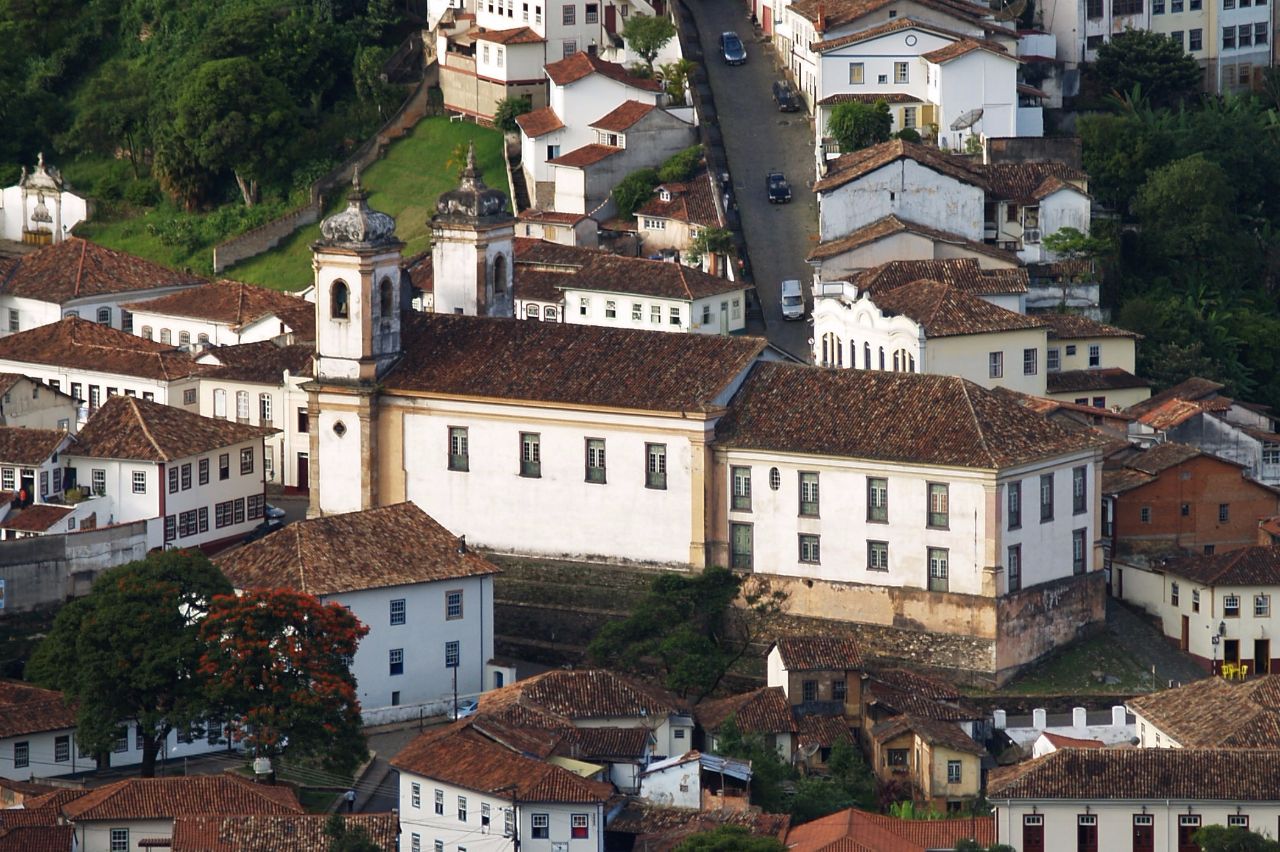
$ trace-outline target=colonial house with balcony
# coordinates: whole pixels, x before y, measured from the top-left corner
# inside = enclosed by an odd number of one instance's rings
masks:
[[[919,620],[922,601],[929,600],[927,631],[965,636],[987,649],[989,676],[1000,682],[1059,642],[1051,635],[1063,626],[1061,609],[1043,625],[1044,633],[1011,626],[1022,618],[1009,609],[1014,600],[1051,593],[1085,625],[1101,618],[1103,576],[1097,559],[1100,453],[1091,435],[1067,432],[1013,401],[959,378],[859,370],[817,370],[758,363],[716,430],[713,560],[743,571],[768,573],[771,586],[789,591],[792,613],[856,620],[866,625],[891,625],[910,611]],[[929,423],[945,431],[946,439],[925,439]],[[970,620],[978,610],[991,613],[987,628]]]
[[[76,436],[74,448],[67,451],[70,481],[94,494],[111,498],[108,518],[98,517],[99,525],[148,520],[149,546],[206,547],[242,537],[264,518],[265,496],[262,462],[264,437],[275,431],[206,417],[174,407],[137,398],[116,396],[106,402]]]
[[[1167,637],[1212,672],[1230,674],[1245,666],[1244,674],[1270,673],[1280,662],[1280,653],[1271,646],[1280,622],[1271,603],[1280,599],[1280,547],[1267,545],[1241,548],[1226,553],[1173,556],[1141,563],[1130,559],[1125,566],[1123,598],[1157,616]]]
[[[1240,827],[1271,834],[1280,818],[1280,805],[1273,792],[1280,787],[1280,751],[1269,749],[1153,749],[1080,749],[1066,748],[1028,762],[991,771],[986,796],[995,809],[998,842],[1012,846],[1018,852],[1073,852],[1080,849],[1199,849],[1191,837],[1205,825]]]
[[[281,291],[235,281],[217,280],[162,297],[125,305],[134,316],[133,331],[143,338],[185,348],[196,346],[223,346],[279,339],[289,342],[301,342],[314,340],[315,306],[302,298]]]
[[[493,657],[493,577],[499,569],[410,503],[396,505],[296,522],[271,535],[236,549],[217,563],[237,590],[288,588],[342,604],[369,628],[352,663],[366,725],[449,710],[453,695],[472,697],[483,691],[485,663]]]
[[[122,306],[143,299],[162,296],[201,284],[201,280],[193,275],[168,269],[141,258],[107,248],[78,237],[70,237],[21,257],[0,269],[0,334],[9,335],[57,322],[65,317],[76,317],[128,332],[132,332],[132,315]]]
[[[1249,477],[1243,465],[1185,444],[1166,442],[1145,449],[1129,448],[1112,455],[1103,476],[1104,515],[1114,558],[1126,563],[1134,558],[1197,553],[1223,553],[1256,544],[1258,523],[1280,511],[1280,492]],[[1122,583],[1123,572],[1112,579],[1117,586]]]

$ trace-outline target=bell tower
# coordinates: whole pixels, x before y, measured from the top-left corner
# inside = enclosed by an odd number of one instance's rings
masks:
[[[457,188],[441,195],[431,220],[435,312],[484,316],[513,316],[514,252],[515,219],[506,209],[506,197],[501,191],[487,187],[475,162],[475,150],[472,142]]]
[[[317,380],[372,381],[384,372],[400,353],[402,291],[400,266],[404,244],[396,238],[394,218],[370,208],[356,169],[346,209],[325,219],[321,225],[321,238],[312,244],[316,302]]]

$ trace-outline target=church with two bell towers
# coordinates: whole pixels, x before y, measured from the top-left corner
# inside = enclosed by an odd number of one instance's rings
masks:
[[[314,379],[308,383],[310,514],[316,516],[350,512],[411,500],[448,528],[492,550],[561,557],[705,565],[709,522],[707,500],[715,422],[766,344],[761,339],[673,334],[516,320],[515,316],[515,224],[503,193],[486,185],[470,150],[457,187],[439,196],[432,219],[433,313],[412,310],[394,218],[371,208],[356,174],[345,209],[325,219],[313,250],[317,329]]]

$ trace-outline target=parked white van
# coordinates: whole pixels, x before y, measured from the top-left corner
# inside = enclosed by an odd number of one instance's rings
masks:
[[[804,318],[804,294],[801,281],[796,279],[789,279],[781,282],[781,288],[780,301],[783,320],[796,320]]]

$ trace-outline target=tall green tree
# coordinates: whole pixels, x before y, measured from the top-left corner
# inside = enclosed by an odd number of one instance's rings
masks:
[[[140,174],[139,164],[149,137],[149,114],[151,110],[151,82],[145,70],[136,63],[117,59],[104,65],[100,73],[91,78],[76,100],[76,117],[66,137],[69,144],[80,149],[100,154],[113,155],[119,148],[128,156],[135,178]]]
[[[1196,61],[1182,49],[1182,45],[1164,34],[1145,29],[1128,29],[1113,36],[1098,49],[1093,71],[1104,91],[1126,93],[1138,84],[1155,107],[1172,106],[1196,99],[1204,81],[1204,73]]]
[[[892,123],[892,117],[887,103],[881,99],[872,104],[853,101],[838,104],[833,108],[828,124],[828,134],[838,142],[841,153],[848,153],[889,140]]]
[[[315,596],[278,588],[216,597],[199,629],[205,648],[198,670],[207,683],[209,696],[232,720],[233,739],[243,742],[256,755],[271,756],[283,753],[318,757],[334,772],[351,772],[367,754],[360,721],[360,708],[350,664],[360,640],[368,631],[345,606],[321,603]]]
[[[629,16],[623,28],[622,36],[625,44],[645,61],[650,75],[652,77],[654,60],[663,47],[676,35],[676,29],[672,21],[664,15],[652,16],[636,14]]]
[[[786,594],[772,591],[767,585],[744,587],[744,577],[723,568],[710,568],[696,575],[659,574],[647,595],[626,619],[607,623],[588,647],[589,656],[597,663],[637,672],[655,664],[663,671],[665,687],[681,695],[693,697],[695,703],[713,691],[729,671],[771,624],[785,602]]]
[[[506,133],[514,133],[520,130],[516,120],[519,116],[524,115],[532,111],[532,102],[528,95],[513,95],[499,101],[495,109],[494,118],[494,125]]]
[[[141,776],[153,776],[159,747],[170,731],[207,716],[211,705],[198,670],[202,648],[198,626],[215,597],[231,593],[230,583],[200,552],[171,550],[151,554],[145,559],[105,571],[95,581],[89,594],[67,604],[59,613],[49,636],[40,643],[28,666],[27,676],[39,684],[62,691],[66,699],[77,706],[77,737],[81,746],[97,754],[108,754],[118,738],[120,724],[135,721],[142,744]]]
[[[266,75],[254,60],[243,57],[207,61],[197,69],[183,88],[175,106],[173,125],[176,135],[192,154],[199,165],[212,172],[232,172],[246,206],[252,206],[258,200],[261,181],[278,173],[278,163],[296,127],[296,108],[284,84]]]
[[[1224,827],[1220,825],[1210,825],[1202,828],[1195,833],[1192,839],[1198,845],[1202,852],[1280,852],[1280,842],[1244,827]]]

